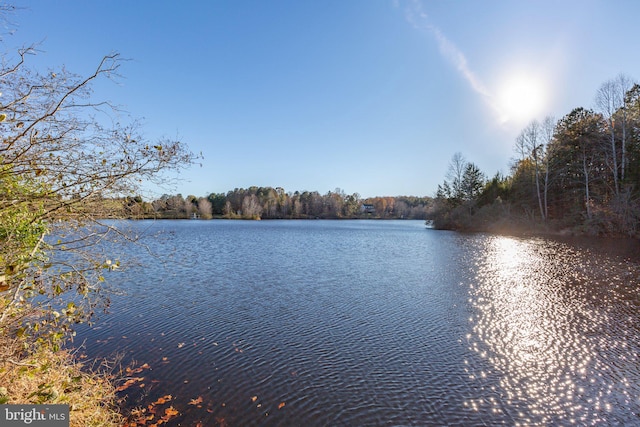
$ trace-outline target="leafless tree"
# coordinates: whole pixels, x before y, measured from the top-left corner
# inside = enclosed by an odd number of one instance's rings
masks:
[[[619,111],[621,118],[621,143],[622,147],[621,166],[621,180],[625,182],[625,173],[627,165],[627,148],[628,140],[627,142],[628,132],[628,115],[627,94],[632,88],[634,83],[631,78],[621,72],[615,80],[617,84],[618,89],[621,100],[621,106]]]
[[[607,122],[609,133],[609,141],[611,153],[611,164],[610,166],[613,177],[615,194],[619,196],[620,188],[619,180],[624,181],[627,159],[627,117],[626,94],[633,85],[632,80],[624,74],[620,74],[614,79],[608,80],[601,85],[596,94],[595,102],[598,110],[603,116]],[[616,140],[616,118],[620,117],[619,126],[621,131],[620,142],[620,150],[618,151],[618,144]],[[617,163],[620,152],[620,164]]]
[[[197,204],[198,211],[200,218],[205,219],[210,219],[212,216],[212,205],[210,201],[206,198],[202,197],[198,199]]]
[[[101,251],[92,251],[97,243],[111,236],[117,239],[134,239],[112,225],[101,221],[112,212],[122,211],[121,206],[105,202],[139,194],[143,183],[164,183],[168,177],[159,174],[189,165],[196,159],[180,141],[167,139],[152,142],[142,138],[139,121],[134,120],[124,123],[116,121],[123,116],[110,102],[93,99],[92,86],[97,80],[117,78],[123,59],[116,53],[104,56],[89,76],[77,76],[63,67],[40,72],[27,66],[29,57],[37,52],[33,46],[17,51],[14,61],[9,54],[4,55],[0,69],[0,216],[0,260],[4,266],[11,266],[10,272],[0,279],[12,292],[12,301],[2,309],[2,320],[31,296],[41,292],[54,298],[74,288],[85,301],[91,295],[99,295],[103,278],[102,271],[116,268],[117,262]],[[96,304],[87,301],[85,312],[76,304],[66,311],[69,324],[90,315]],[[51,241],[44,238],[54,232],[58,239]],[[14,246],[14,242],[22,242],[24,247]],[[25,239],[25,229],[31,238]]]
[[[245,218],[260,219],[263,210],[256,195],[252,194],[244,197],[242,204],[242,216]]]
[[[556,120],[553,116],[549,115],[543,119],[541,127],[542,143],[544,147],[544,167],[545,171],[543,204],[544,206],[544,220],[548,219],[548,191],[550,184],[550,171],[551,167],[549,159],[551,158],[549,151],[555,132]]]
[[[596,94],[596,104],[599,111],[607,121],[608,125],[610,138],[609,139],[611,154],[611,169],[613,177],[615,195],[619,194],[619,188],[618,177],[619,173],[618,160],[618,153],[616,145],[615,134],[614,118],[616,111],[621,107],[621,100],[618,93],[618,86],[615,80],[608,80],[601,85]]]
[[[537,199],[541,216],[543,220],[547,219],[543,203],[543,197],[540,189],[541,173],[541,158],[544,154],[544,145],[541,141],[541,135],[542,131],[540,123],[536,120],[533,120],[523,129],[516,139],[516,147],[522,154],[522,160],[531,159],[534,165],[536,192]]]
[[[464,174],[467,166],[467,162],[461,152],[457,152],[453,155],[449,165],[448,170],[446,174],[446,178],[451,182],[451,188],[453,197],[462,199],[463,195],[462,184]]]

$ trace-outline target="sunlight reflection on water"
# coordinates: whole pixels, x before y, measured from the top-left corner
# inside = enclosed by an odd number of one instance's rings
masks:
[[[471,400],[465,404],[475,409],[491,407],[491,411],[497,414],[514,403],[528,407],[528,413],[511,414],[515,425],[586,424],[638,422],[637,415],[624,420],[624,408],[637,407],[638,397],[630,392],[629,380],[620,373],[629,371],[629,363],[638,357],[637,335],[620,335],[611,330],[607,312],[628,304],[629,277],[622,264],[600,261],[600,266],[591,263],[587,253],[582,253],[559,244],[544,240],[491,237],[486,240],[475,283],[470,292],[470,303],[477,310],[471,319],[473,332],[467,336],[471,348],[483,357],[487,357],[496,372],[480,374],[498,376],[503,395],[500,399]],[[632,371],[637,382],[639,372],[635,367]],[[603,363],[603,359],[613,359]]]

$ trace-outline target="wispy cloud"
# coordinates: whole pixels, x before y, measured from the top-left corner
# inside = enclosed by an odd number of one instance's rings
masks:
[[[441,53],[455,66],[458,71],[471,87],[474,91],[483,96],[487,97],[491,97],[491,94],[480,80],[469,67],[466,57],[439,29],[431,25],[428,28],[436,38]]]
[[[445,59],[452,64],[464,80],[468,83],[472,90],[481,96],[489,106],[502,116],[503,114],[495,102],[494,96],[488,89],[477,75],[472,71],[464,54],[439,28],[431,23],[428,16],[419,0],[410,0],[404,9],[405,17],[407,21],[416,29],[429,32],[437,42],[440,53]],[[393,0],[394,7],[400,7],[400,0]]]

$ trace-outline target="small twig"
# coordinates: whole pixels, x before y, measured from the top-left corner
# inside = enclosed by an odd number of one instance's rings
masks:
[[[36,368],[40,366],[41,365],[33,364],[29,363],[17,362],[11,359],[5,359],[9,362],[15,365],[21,366],[34,367]]]

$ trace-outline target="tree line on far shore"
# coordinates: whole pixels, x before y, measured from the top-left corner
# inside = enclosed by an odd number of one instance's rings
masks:
[[[188,218],[209,219],[216,218],[239,219],[309,219],[317,218],[332,219],[372,218],[381,219],[425,219],[433,204],[433,198],[408,196],[363,198],[357,193],[347,194],[339,188],[321,195],[318,191],[286,192],[282,187],[251,187],[249,188],[237,188],[226,193],[212,193],[205,197],[174,195],[163,195],[159,198],[150,202],[144,200],[140,197],[130,197],[122,199],[124,212],[117,213],[132,218],[184,219]]]
[[[594,109],[577,107],[557,121],[549,116],[541,122],[534,120],[524,128],[516,139],[514,148],[517,156],[513,161],[510,174],[506,176],[499,173],[489,180],[474,163],[466,161],[459,152],[452,158],[446,178],[438,188],[433,210],[427,215],[437,229],[477,230],[560,231],[579,234],[640,236],[640,86],[623,74],[600,85],[595,97]]]

